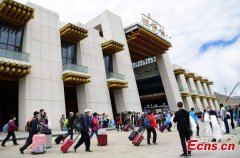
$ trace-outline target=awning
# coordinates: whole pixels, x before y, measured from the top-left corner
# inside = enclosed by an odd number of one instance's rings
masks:
[[[80,27],[76,25],[69,23],[68,24],[64,26],[64,27],[60,29],[61,40],[68,41],[66,42],[76,43],[85,38],[88,36],[88,32],[87,30]]]
[[[109,40],[111,41],[108,41],[104,43],[101,44],[102,48],[104,54],[110,54],[108,55],[114,54],[123,50],[124,50],[124,45],[120,43],[113,40]]]
[[[9,0],[2,0],[2,1],[0,4],[0,21],[8,23],[19,26],[23,26],[27,24],[29,20],[33,18],[34,16],[34,9],[27,6],[19,3],[15,1]]]
[[[115,90],[119,89],[128,88],[128,82],[120,80],[114,79],[108,79],[107,82],[107,84],[110,90]]]
[[[90,75],[81,73],[70,72],[66,72],[65,74],[64,72],[62,77],[65,85],[76,86],[86,84],[86,83],[90,83],[91,82],[90,79]]]

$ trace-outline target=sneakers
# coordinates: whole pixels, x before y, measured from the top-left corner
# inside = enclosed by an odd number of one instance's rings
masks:
[[[24,154],[23,150],[20,148],[19,150],[21,154]]]
[[[88,150],[85,151],[87,152],[92,152],[92,151],[88,149]]]
[[[13,145],[15,146],[20,145],[17,143],[15,144]]]
[[[74,146],[74,152],[76,153],[77,148]]]
[[[184,157],[188,156],[188,154],[187,153],[183,153],[179,156]]]
[[[3,144],[1,144],[2,147],[7,147]]]
[[[191,156],[191,151],[188,151],[188,156]]]

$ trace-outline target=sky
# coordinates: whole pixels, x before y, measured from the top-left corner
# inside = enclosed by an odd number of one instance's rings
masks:
[[[74,23],[77,22],[86,23],[106,9],[118,14],[122,18],[123,24],[125,27],[136,22],[141,22],[141,13],[148,14],[160,24],[164,26],[166,34],[171,36],[172,47],[168,50],[172,64],[177,64],[183,67],[206,77],[210,80],[214,82],[214,91],[224,94],[229,94],[237,83],[240,82],[240,0],[180,0],[98,0],[28,0],[58,13],[61,21]],[[232,95],[236,95],[240,96],[240,84]],[[25,0],[16,0],[23,3],[27,2]]]

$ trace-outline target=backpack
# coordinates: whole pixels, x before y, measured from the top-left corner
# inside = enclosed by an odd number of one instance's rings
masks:
[[[64,121],[64,125],[63,126],[64,128],[68,128],[68,119],[67,119],[65,120]]]
[[[76,128],[76,131],[81,132],[83,129],[83,116],[82,115],[78,116],[74,121],[74,124]]]
[[[9,127],[8,123],[4,125],[3,130],[2,128],[3,133],[8,133],[8,127]]]
[[[30,131],[32,127],[31,128],[32,120],[35,118],[32,119],[28,121],[27,122],[25,126],[25,131],[28,132]]]
[[[93,119],[90,119],[90,125],[89,123],[90,128],[94,128],[92,127],[94,126]]]
[[[144,118],[144,128],[150,128],[151,127],[150,118],[148,116]]]

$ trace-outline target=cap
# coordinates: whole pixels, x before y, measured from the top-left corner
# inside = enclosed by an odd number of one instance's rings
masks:
[[[85,112],[91,112],[91,110],[89,109],[85,109]]]
[[[69,113],[70,115],[74,115],[74,113],[72,112]]]

